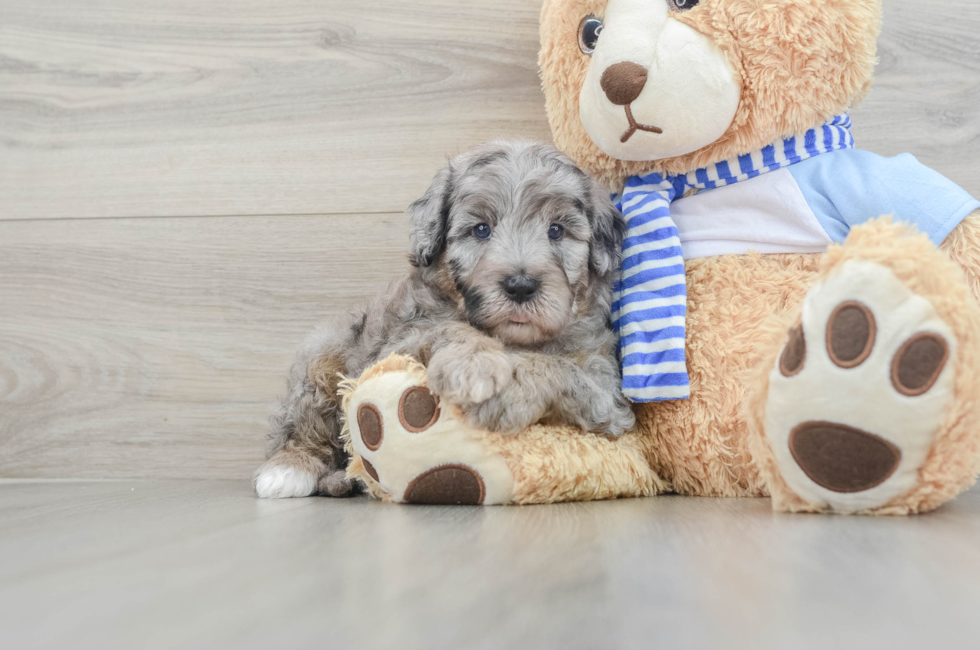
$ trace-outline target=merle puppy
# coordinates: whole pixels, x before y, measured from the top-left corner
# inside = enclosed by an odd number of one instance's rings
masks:
[[[553,147],[527,142],[492,143],[455,158],[436,177],[424,196],[411,205],[411,270],[382,296],[314,332],[302,346],[288,376],[288,391],[272,418],[267,447],[268,459],[254,474],[254,487],[259,497],[347,496],[357,488],[344,474],[348,458],[339,439],[343,416],[338,395],[340,376],[355,376],[390,353],[413,355],[428,367],[429,388],[444,400],[461,406],[472,424],[493,431],[516,432],[539,421],[571,423],[589,431],[619,436],[634,425],[634,416],[620,389],[621,379],[610,315],[614,274],[619,264],[625,223],[606,192]]]

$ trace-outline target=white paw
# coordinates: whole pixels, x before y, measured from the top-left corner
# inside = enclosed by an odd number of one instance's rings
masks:
[[[472,429],[462,420],[454,407],[437,397],[424,386],[424,378],[422,369],[389,372],[366,380],[352,393],[347,412],[352,445],[365,470],[395,502],[437,504],[484,505],[509,503],[513,497],[513,477],[504,459],[487,445],[484,432]]]
[[[770,389],[766,415],[766,432],[785,480],[793,491],[809,502],[841,512],[853,512],[878,507],[913,488],[953,395],[955,336],[927,299],[912,293],[889,269],[868,261],[849,261],[834,275],[812,289],[804,301],[801,325],[794,329],[770,376]]]
[[[271,463],[266,463],[259,468],[253,478],[253,484],[255,491],[259,498],[282,498],[305,497],[311,496],[316,491],[317,478],[308,472],[297,468]]]
[[[432,356],[428,370],[429,383],[435,393],[449,402],[462,405],[480,403],[486,401],[505,388],[513,377],[513,366],[505,354],[493,352],[480,352],[466,356],[458,355],[454,349],[448,348]]]

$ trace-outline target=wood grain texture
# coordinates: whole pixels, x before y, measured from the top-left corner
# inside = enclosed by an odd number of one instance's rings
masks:
[[[81,0],[0,0],[0,476],[83,477],[233,477],[249,475],[260,456],[266,411],[278,391],[293,348],[316,320],[379,290],[402,267],[406,225],[398,213],[422,193],[447,154],[492,137],[549,138],[536,71],[538,0],[281,0]],[[908,151],[980,196],[980,4],[972,0],[886,0],[878,84],[854,117],[859,146],[888,156]]]
[[[755,650],[976,648],[976,613],[980,603],[980,493],[974,490],[929,516],[884,519],[772,514],[768,500],[703,499],[670,497],[522,508],[393,506],[364,500],[303,499],[261,502],[251,496],[247,481],[127,482],[103,483],[0,483],[0,586],[0,642],[6,648],[238,648],[478,649],[647,650],[653,648]]]
[[[976,36],[980,31],[980,4],[974,0],[884,0],[884,27],[879,43],[879,64],[874,85],[868,99],[852,113],[858,147],[886,156],[912,152],[921,162],[938,170],[976,196],[980,196],[980,50]]]
[[[0,12],[0,218],[292,214],[400,211],[423,191],[448,154],[489,139],[519,135],[541,139],[549,137],[536,67],[538,2],[531,0],[377,0],[367,1],[333,0],[52,0],[40,11],[35,0],[2,0]]]
[[[187,0],[53,0],[40,12],[33,0],[2,0],[0,16],[0,218],[31,219],[106,216],[245,215],[399,211],[418,195],[446,154],[495,137],[549,138],[536,69],[538,0],[373,0],[369,3],[334,0],[220,0],[204,3]],[[888,0],[877,88],[855,117],[860,146],[886,155],[909,151],[979,195],[980,57],[974,38],[980,31],[980,3],[962,0]]]
[[[318,321],[363,300],[406,270],[407,224],[404,215],[360,215],[323,217],[139,219],[0,222],[0,477],[247,477],[261,459],[265,421],[296,346]]]

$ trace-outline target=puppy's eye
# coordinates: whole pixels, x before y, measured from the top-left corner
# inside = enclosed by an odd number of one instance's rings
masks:
[[[489,225],[485,223],[480,223],[473,228],[473,233],[476,238],[482,240],[486,240],[490,238],[491,234],[491,229]]]
[[[668,0],[670,7],[676,11],[682,12],[690,10],[699,4],[700,0]]]
[[[562,240],[564,233],[564,229],[561,225],[557,224],[552,224],[549,229],[548,233],[549,239],[555,241]]]
[[[595,51],[599,37],[603,28],[603,24],[601,20],[593,16],[589,16],[582,21],[579,28],[578,39],[580,49],[585,54],[590,55]],[[686,1],[691,2],[691,0]]]

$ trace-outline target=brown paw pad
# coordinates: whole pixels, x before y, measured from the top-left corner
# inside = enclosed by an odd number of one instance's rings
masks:
[[[788,340],[781,356],[779,365],[781,373],[786,377],[791,377],[799,374],[802,370],[805,363],[807,350],[804,332],[802,324],[799,324],[790,331]]]
[[[407,487],[405,493],[405,501],[416,504],[439,505],[482,505],[486,492],[483,480],[477,472],[464,465],[445,465],[428,470],[414,479]]]
[[[870,490],[887,480],[899,466],[903,454],[896,446],[879,436],[845,425],[826,422],[807,422],[796,427],[790,434],[789,443],[790,450],[797,464],[813,482],[828,490],[839,493],[852,493]]]
[[[366,459],[362,457],[361,462],[365,470],[375,481],[380,482],[379,475],[377,471],[371,463]]]
[[[365,403],[360,406],[357,411],[357,418],[358,426],[363,443],[369,450],[374,451],[380,448],[383,438],[383,418],[378,408],[372,404]]]
[[[828,322],[826,338],[827,350],[832,361],[838,366],[846,369],[855,368],[866,361],[873,350],[877,333],[876,321],[870,309],[860,302],[850,301],[841,304],[834,310]]]
[[[939,378],[949,358],[949,347],[944,337],[931,333],[923,333],[912,336],[900,349],[892,362],[892,383],[896,390],[903,395],[914,397],[922,395],[929,391]]]
[[[399,420],[406,430],[413,433],[419,433],[431,427],[438,420],[440,413],[438,398],[431,393],[427,388],[420,386],[415,386],[406,390],[402,395],[399,402],[398,411]]]

